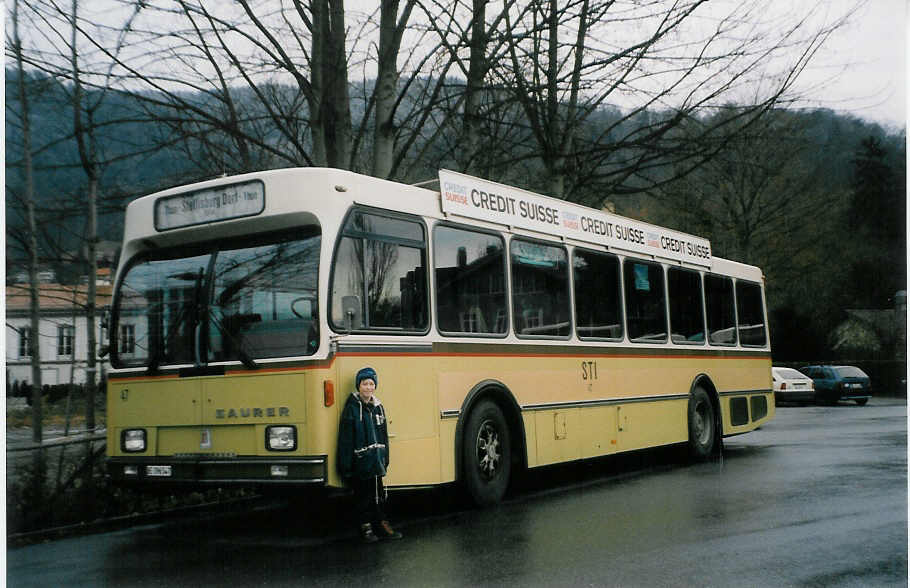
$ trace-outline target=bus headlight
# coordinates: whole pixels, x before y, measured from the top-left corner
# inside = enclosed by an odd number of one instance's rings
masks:
[[[292,426],[268,426],[266,429],[266,448],[271,451],[294,451],[297,447],[297,436],[296,427]]]
[[[121,432],[121,450],[129,453],[142,452],[146,450],[146,433],[145,429],[126,429]]]

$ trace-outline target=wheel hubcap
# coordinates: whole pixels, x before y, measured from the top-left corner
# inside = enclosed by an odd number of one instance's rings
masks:
[[[705,403],[699,403],[696,407],[693,422],[695,436],[699,444],[704,445],[709,441],[711,431],[708,426],[710,419],[709,409]]]
[[[483,422],[478,432],[476,447],[476,451],[478,467],[483,476],[487,479],[491,479],[495,477],[500,468],[501,460],[499,433],[492,421],[488,421]]]

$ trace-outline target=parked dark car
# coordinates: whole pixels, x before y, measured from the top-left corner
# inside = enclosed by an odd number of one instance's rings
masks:
[[[855,366],[838,366],[817,365],[804,367],[799,370],[811,378],[814,383],[816,402],[820,404],[835,404],[841,400],[853,400],[859,405],[865,405],[871,396],[871,381],[867,374]]]

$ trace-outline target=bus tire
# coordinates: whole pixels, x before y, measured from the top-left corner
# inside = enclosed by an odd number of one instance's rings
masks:
[[[473,502],[478,506],[486,506],[500,502],[508,486],[511,470],[511,442],[508,426],[501,410],[493,401],[483,400],[471,411],[467,420],[463,441],[463,477],[466,488]]]
[[[707,393],[702,387],[698,386],[693,391],[689,399],[688,410],[689,450],[692,457],[697,460],[704,460],[709,458],[714,451],[717,441],[717,418],[715,409]]]

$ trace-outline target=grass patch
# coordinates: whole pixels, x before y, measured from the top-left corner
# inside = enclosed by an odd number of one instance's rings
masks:
[[[248,488],[210,489],[167,492],[144,491],[113,486],[107,478],[104,451],[89,457],[87,445],[80,443],[23,451],[7,451],[7,536],[74,524],[94,522],[129,515],[154,513],[177,508],[254,496],[255,492]],[[73,395],[68,411],[66,397],[43,403],[43,430],[64,428],[69,411],[70,431],[85,429],[85,399]],[[7,405],[7,431],[32,427],[32,408],[18,401]],[[103,393],[99,390],[95,414],[96,427],[105,427],[106,419]],[[103,441],[94,441],[92,446],[96,451],[103,446]]]

